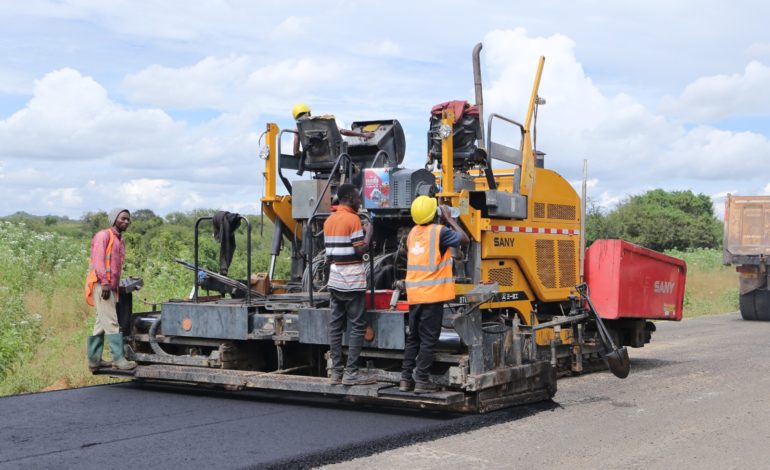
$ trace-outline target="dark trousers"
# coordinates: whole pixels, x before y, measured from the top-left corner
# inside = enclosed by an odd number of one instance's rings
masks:
[[[330,350],[333,370],[340,373],[345,369],[351,372],[357,371],[357,363],[363,344],[363,340],[366,328],[366,324],[364,316],[365,310],[365,291],[343,292],[330,289],[330,306],[332,311],[330,326]],[[347,322],[350,322],[351,328],[348,345],[348,353],[347,364],[343,363],[342,350],[342,338],[345,331]]]
[[[402,367],[402,380],[414,380],[418,382],[429,382],[429,371],[433,361],[433,349],[437,343],[441,332],[444,302],[410,305],[408,323],[408,330]]]

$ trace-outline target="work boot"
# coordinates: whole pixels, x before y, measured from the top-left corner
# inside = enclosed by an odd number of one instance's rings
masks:
[[[373,384],[377,382],[376,378],[371,376],[365,375],[358,371],[352,372],[345,370],[341,383],[348,386],[355,385],[362,385]]]
[[[399,384],[399,391],[404,392],[406,392],[413,391],[415,386],[415,382],[412,380],[402,379]]]
[[[440,390],[439,386],[429,381],[425,382],[416,381],[414,385],[414,393],[419,394],[436,392]]]
[[[122,370],[132,370],[137,366],[136,362],[126,360],[124,356],[123,341],[123,335],[120,333],[110,335],[106,335],[108,340],[113,359],[112,368]]]
[[[110,367],[111,364],[102,360],[102,356],[104,341],[103,335],[96,336],[89,336],[87,339],[87,348],[88,366],[91,372],[95,372],[101,368]]]
[[[341,371],[333,370],[332,369],[329,381],[331,385],[340,385],[342,382],[343,377],[343,373]]]

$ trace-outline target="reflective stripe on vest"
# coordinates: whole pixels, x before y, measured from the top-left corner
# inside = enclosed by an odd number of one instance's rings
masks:
[[[442,256],[440,252],[440,225],[433,224],[425,226],[414,226],[407,239],[407,247],[408,255],[405,285],[407,292],[407,298],[410,304],[435,303],[455,299],[455,286],[452,271],[452,258],[449,248]]]

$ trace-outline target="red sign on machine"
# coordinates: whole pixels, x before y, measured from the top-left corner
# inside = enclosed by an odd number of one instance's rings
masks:
[[[686,276],[686,264],[683,260],[621,240],[597,240],[586,250],[585,265],[585,278],[590,290],[590,297],[601,317],[605,319],[636,318],[672,320],[681,320]]]

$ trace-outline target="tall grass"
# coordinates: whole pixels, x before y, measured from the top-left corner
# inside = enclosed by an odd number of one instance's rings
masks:
[[[74,286],[76,279],[81,279],[85,268],[85,250],[71,239],[50,233],[35,233],[27,229],[25,225],[0,221],[0,318],[0,380],[0,394],[15,393],[38,389],[47,385],[43,382],[24,380],[20,382],[7,379],[11,377],[25,376],[25,364],[34,357],[40,343],[60,335],[55,326],[61,319],[73,314],[82,323],[85,311],[59,312],[62,306],[58,300]]]
[[[687,273],[683,317],[692,317],[729,312],[734,312],[738,310],[738,278],[734,267],[722,265],[722,251],[714,249],[696,249],[689,251],[670,250],[665,253],[683,259],[687,262]]]

